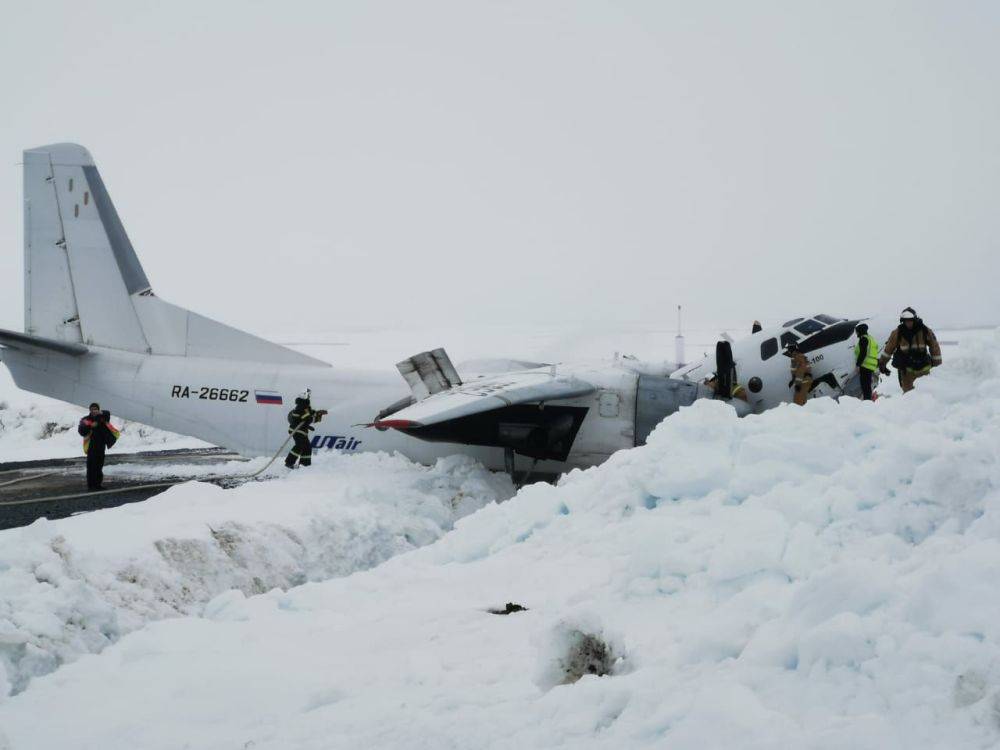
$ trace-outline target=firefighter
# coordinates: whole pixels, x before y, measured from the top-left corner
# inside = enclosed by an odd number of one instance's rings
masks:
[[[83,450],[87,457],[87,483],[88,491],[99,491],[103,489],[103,468],[106,450],[114,445],[120,434],[110,421],[110,411],[102,410],[97,402],[89,404],[89,414],[81,419],[78,428],[78,432],[83,438]]]
[[[293,437],[293,447],[287,456],[285,462],[286,468],[296,468],[297,461],[303,468],[311,465],[312,446],[308,433],[315,430],[313,425],[320,422],[323,416],[327,414],[327,410],[313,410],[311,406],[311,389],[307,389],[295,399],[295,408],[289,412],[288,417],[289,426],[288,431]]]
[[[749,402],[747,391],[738,381],[737,372],[729,341],[719,341],[716,346],[716,358],[717,372],[705,381],[705,385],[710,388],[717,397],[721,397],[728,400],[734,398]]]
[[[874,372],[878,369],[879,349],[874,337],[868,334],[868,325],[860,322],[855,329],[858,340],[854,348],[854,353],[858,369],[863,400],[873,400],[873,388]]]
[[[748,395],[744,386],[734,381],[728,386],[720,381],[717,375],[713,375],[704,381],[704,385],[711,389],[716,396],[720,396],[726,399],[736,398],[748,402]]]
[[[886,365],[889,360],[896,369],[900,385],[904,393],[913,390],[915,380],[929,373],[932,368],[939,366],[942,362],[940,346],[933,331],[927,327],[912,307],[906,307],[900,315],[900,325],[892,331],[879,359],[879,370],[884,374],[890,374]]]
[[[793,388],[793,402],[797,405],[804,405],[811,390],[813,379],[810,365],[805,355],[800,349],[797,343],[790,343],[783,353],[790,358],[791,379],[788,386]]]

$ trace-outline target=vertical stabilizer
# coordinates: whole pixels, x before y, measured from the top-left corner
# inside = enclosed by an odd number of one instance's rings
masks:
[[[55,144],[24,152],[26,319],[26,332],[34,335],[139,352],[150,351],[130,296],[149,290],[149,284],[88,151],[76,144]]]
[[[25,333],[73,343],[82,341],[79,317],[65,246],[65,239],[49,153],[40,151],[25,151],[24,156],[24,272]]]
[[[242,360],[327,367],[328,364],[168,303],[155,296],[90,153],[77,144],[53,144],[24,151],[25,253],[25,333],[58,342],[104,347],[140,353]]]

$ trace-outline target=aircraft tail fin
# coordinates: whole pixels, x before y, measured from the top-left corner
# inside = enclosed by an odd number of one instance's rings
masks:
[[[91,155],[83,146],[63,143],[24,151],[25,273],[25,333],[54,341],[144,353],[254,360],[274,363],[322,365],[326,363],[167,303],[155,296]]]

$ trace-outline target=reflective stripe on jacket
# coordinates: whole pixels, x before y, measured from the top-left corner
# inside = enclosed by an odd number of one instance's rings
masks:
[[[915,329],[912,336],[908,336],[903,333],[905,327],[901,326],[892,331],[879,358],[882,363],[888,362],[893,357],[895,366],[917,370],[924,369],[927,365],[936,366],[942,364],[942,359],[940,346],[933,331],[925,326]]]
[[[117,440],[120,436],[120,431],[109,421],[105,421],[103,424],[87,416],[81,419],[78,428],[78,432],[83,438],[83,453],[88,455],[91,443],[91,439],[96,431],[103,442],[105,447],[111,447]]]
[[[322,415],[311,409],[311,407],[297,408],[289,412],[288,417],[289,426],[288,431],[289,435],[295,433],[297,429],[301,432],[307,433],[316,430],[312,425],[321,421]]]

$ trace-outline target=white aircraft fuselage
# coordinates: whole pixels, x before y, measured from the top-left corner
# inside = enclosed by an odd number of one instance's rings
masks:
[[[698,399],[714,397],[704,382],[715,370],[715,360],[709,357],[679,369],[622,358],[600,362],[531,366],[476,377],[457,373],[442,350],[425,352],[399,364],[400,373],[344,370],[159,300],[151,288],[88,151],[73,144],[58,144],[25,151],[25,332],[0,331],[0,354],[20,388],[82,406],[96,401],[120,417],[191,436],[252,456],[273,455],[288,438],[288,414],[298,393],[311,388],[313,408],[329,411],[310,436],[314,451],[397,451],[422,464],[456,453],[470,455],[491,469],[512,471],[514,456],[521,456],[519,468],[550,474],[600,464],[616,451],[642,444],[661,419]],[[792,400],[788,360],[781,352],[789,341],[800,343],[810,360],[817,385],[811,396],[857,395],[853,321],[817,316],[758,332],[731,345],[738,379],[749,390],[749,401],[729,400],[740,415],[757,413]],[[871,332],[880,343],[888,336],[891,325],[870,320]]]
[[[201,439],[248,456],[272,455],[288,438],[288,412],[293,408],[295,396],[309,387],[314,408],[329,410],[310,436],[314,451],[397,451],[415,461],[430,464],[439,458],[456,454],[470,455],[492,470],[505,469],[504,447],[426,441],[397,430],[368,427],[381,409],[405,396],[408,390],[398,373],[293,365],[269,365],[195,357],[154,356],[92,347],[87,355],[79,357],[6,349],[2,356],[19,387],[83,407],[95,400],[120,417]],[[598,396],[560,400],[561,405],[579,406],[595,412],[583,421],[567,461],[540,461],[535,468],[540,473],[560,473],[572,468],[596,465],[621,448],[633,447],[635,374],[620,366],[576,369],[602,385],[601,393],[621,394],[615,415],[599,416]],[[269,394],[280,394],[280,403]]]

